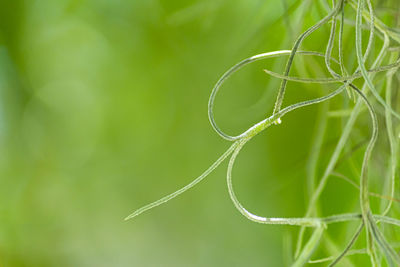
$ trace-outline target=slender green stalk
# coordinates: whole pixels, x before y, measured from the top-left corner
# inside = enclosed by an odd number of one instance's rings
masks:
[[[307,37],[315,31],[331,20],[331,18],[335,16],[340,10],[344,0],[340,0],[339,3],[332,12],[325,17],[316,24],[311,27],[302,34],[299,37],[296,41],[291,51],[290,58],[289,56],[284,74],[284,76],[288,76],[295,56],[300,46],[306,37]],[[287,84],[287,80],[283,79],[280,87],[278,93],[275,104],[273,113],[277,113],[280,109],[283,102],[285,92]],[[280,122],[279,120],[274,123],[279,124]]]
[[[361,223],[353,237],[351,239],[349,243],[346,247],[344,251],[339,255],[338,255],[336,259],[334,259],[332,263],[329,264],[329,267],[332,267],[336,265],[342,258],[346,256],[358,238],[364,226],[364,223]]]
[[[270,71],[271,70],[264,69],[264,72],[274,77],[281,79],[285,79],[289,81],[305,83],[317,83],[321,84],[336,83],[344,83],[348,81],[355,80],[361,78],[363,78],[363,74],[360,72],[355,72],[353,75],[345,77],[327,78],[306,78],[290,76],[285,76],[281,74]],[[398,68],[400,65],[400,61],[397,61],[397,62],[389,65],[383,66],[373,69],[367,71],[367,73],[377,73],[392,70]]]
[[[301,253],[292,266],[293,267],[300,267],[305,265],[309,260],[316,249],[319,243],[324,231],[324,226],[322,225],[315,229],[312,235],[307,243],[304,247]]]
[[[315,189],[317,170],[318,160],[320,156],[321,149],[323,142],[328,122],[328,118],[329,102],[323,102],[320,106],[317,118],[315,124],[316,131],[315,129],[313,138],[314,142],[312,143],[307,165],[307,184],[308,194],[306,195],[311,195]]]
[[[143,207],[135,211],[124,219],[128,220],[133,218],[141,214],[146,211],[156,207],[169,201],[193,187],[203,180],[205,178],[221,164],[234,150],[238,144],[239,143],[233,143],[227,151],[220,157],[202,174],[197,178],[187,185],[180,189],[162,198]]]
[[[345,21],[345,4],[343,4],[340,13],[340,25],[339,34],[338,45],[339,63],[341,72],[341,76],[349,76],[348,72],[345,67],[344,60],[343,43],[344,23],[345,25],[344,19]],[[355,102],[356,100],[356,95],[352,89],[348,86],[346,86],[347,91],[349,98],[354,100]]]
[[[359,190],[360,188],[358,184],[357,184],[349,178],[345,176],[342,174],[336,172],[332,172],[331,175],[335,177],[339,178],[345,181],[351,185],[355,188]],[[369,194],[370,196],[382,199],[384,199],[388,200],[392,202],[399,202],[400,204],[400,199],[397,199],[391,196],[389,196],[378,194],[373,192],[369,192]]]
[[[389,142],[390,150],[390,167],[388,172],[388,176],[390,183],[390,195],[392,199],[394,198],[396,181],[397,158],[396,155],[396,139],[394,133],[393,124],[391,114],[389,110],[385,109],[385,117],[387,134]],[[389,107],[391,105],[392,95],[392,86],[394,73],[397,71],[397,68],[392,70],[387,73],[386,86],[386,102]],[[385,215],[389,212],[393,202],[394,201],[390,200],[387,206],[383,212],[383,215]]]
[[[311,264],[322,263],[331,261],[335,259],[335,256],[330,256],[328,257],[319,259],[311,260],[307,263]],[[356,255],[365,254],[367,253],[366,249],[353,249],[355,250],[351,250],[345,255],[347,256]],[[393,246],[391,247],[398,248],[400,247],[400,244],[399,243],[395,243],[391,245]]]
[[[331,27],[330,34],[326,50],[325,55],[325,64],[329,72],[332,76],[336,78],[340,77],[340,75],[335,72],[331,67],[331,59],[334,42],[335,38],[336,30],[337,23],[336,14],[332,16],[331,23]],[[335,0],[332,0],[332,5],[335,6]],[[343,10],[343,6],[345,5],[342,5],[340,11],[341,13]],[[343,58],[339,57],[339,62],[341,62],[340,60]]]

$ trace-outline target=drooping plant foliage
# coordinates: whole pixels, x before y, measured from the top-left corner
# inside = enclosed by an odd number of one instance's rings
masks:
[[[387,239],[386,230],[390,227],[400,227],[400,220],[391,216],[396,198],[396,190],[398,182],[399,128],[400,113],[396,109],[396,100],[398,96],[400,57],[400,29],[396,27],[400,21],[400,10],[391,10],[392,25],[385,24],[375,13],[375,4],[370,0],[334,0],[330,3],[322,0],[319,3],[326,11],[326,16],[298,36],[291,50],[281,50],[255,55],[240,62],[228,70],[217,82],[210,95],[208,106],[209,120],[216,133],[224,139],[233,143],[223,155],[219,158],[201,175],[189,184],[175,192],[137,210],[125,219],[131,219],[146,211],[166,202],[183,193],[200,182],[226,159],[230,157],[227,172],[227,186],[233,204],[242,215],[251,221],[263,224],[295,225],[300,227],[294,258],[293,266],[302,266],[308,263],[328,263],[330,267],[335,265],[347,256],[357,254],[367,254],[373,266],[400,266],[400,258],[397,245]],[[232,180],[232,172],[235,161],[242,148],[255,136],[270,127],[278,127],[284,121],[283,117],[288,113],[307,106],[329,101],[340,96],[351,100],[353,104],[346,110],[335,111],[341,116],[345,116],[345,125],[321,177],[314,181],[308,181],[312,186],[306,212],[302,218],[283,218],[265,217],[253,214],[244,207],[236,196]],[[282,74],[267,70],[265,73],[281,80],[272,114],[239,135],[233,136],[226,133],[218,126],[214,117],[214,101],[218,92],[226,80],[243,67],[256,61],[277,57],[288,57],[285,68]],[[343,179],[359,190],[359,210],[354,213],[337,214],[327,217],[318,217],[318,203],[327,185],[328,180],[333,177]],[[338,172],[336,168],[345,146],[351,135],[359,116],[366,112],[370,119],[370,137],[363,154],[363,160],[359,167],[359,176],[352,179]],[[329,225],[336,223],[343,223],[349,221],[358,221],[359,226],[340,254],[320,259],[311,259]],[[381,193],[369,192],[369,171],[378,135],[384,136],[390,147],[387,173],[383,174],[386,185]],[[338,84],[337,89],[321,97],[282,107],[288,82],[311,84],[316,83],[323,85]],[[331,77],[303,77],[291,76],[291,70],[297,57],[323,57],[326,68]],[[319,52],[302,50],[303,41],[325,25],[330,25],[330,32],[325,51]],[[381,200],[381,210],[371,211],[370,196]],[[366,247],[362,249],[352,248],[361,236],[366,236]],[[344,32],[355,34],[354,43],[344,43]],[[322,143],[323,131],[316,131],[315,143]],[[346,61],[356,61],[356,67],[351,70],[347,67]],[[314,157],[318,157],[318,144],[314,148]],[[378,115],[383,119],[384,127],[378,120]],[[306,229],[312,229],[312,233],[306,236]],[[383,77],[383,81],[377,79],[378,74]],[[353,58],[349,51],[355,51]]]

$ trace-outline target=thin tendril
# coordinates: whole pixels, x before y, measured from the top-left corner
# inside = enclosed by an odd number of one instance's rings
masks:
[[[396,183],[395,182],[397,165],[396,152],[396,144],[395,137],[393,131],[393,125],[392,118],[390,113],[386,108],[385,112],[385,116],[387,133],[389,142],[390,150],[390,164],[389,173],[390,189],[391,187],[390,194],[391,198],[394,198],[395,191],[395,187]],[[393,76],[397,69],[393,69],[387,73],[386,96],[386,101],[389,106],[392,98],[392,88]],[[385,215],[389,212],[392,205],[392,201],[391,199],[382,214]]]
[[[234,141],[239,139],[240,135],[236,136],[232,136],[225,133],[219,128],[215,120],[214,115],[214,104],[216,96],[219,91],[221,87],[228,78],[243,67],[253,62],[264,59],[277,57],[291,55],[292,51],[290,50],[282,50],[280,51],[276,51],[265,53],[259,54],[248,58],[241,61],[232,67],[222,75],[213,88],[209,98],[208,107],[208,114],[209,120],[213,128],[217,133],[219,135],[223,138],[229,141]],[[299,54],[324,57],[324,54],[318,52],[310,51],[298,51]],[[335,59],[334,62],[338,63]]]
[[[144,206],[141,208],[135,211],[131,214],[124,219],[128,220],[133,218],[141,214],[146,211],[165,203],[183,193],[199,183],[200,182],[205,178],[223,162],[234,150],[238,144],[239,143],[233,143],[227,151],[219,158],[202,174],[197,178],[187,185],[180,189],[156,201]]]
[[[285,79],[289,81],[291,81],[303,83],[317,83],[321,84],[334,83],[341,83],[354,80],[357,79],[361,78],[364,76],[360,73],[362,72],[357,72],[350,76],[344,77],[339,76],[335,78],[306,78],[291,76],[285,76],[281,74],[265,69],[264,68],[264,72],[274,77],[281,79]],[[396,62],[396,63],[385,66],[383,66],[373,69],[366,71],[369,73],[377,73],[392,70],[397,68],[400,66],[400,62]]]
[[[349,243],[346,247],[344,251],[339,255],[338,256],[333,262],[329,264],[329,267],[332,267],[336,265],[342,258],[346,256],[358,238],[364,226],[364,223],[361,223],[353,237],[351,239]]]
[[[345,0],[340,0],[340,2],[333,11],[321,20],[316,24],[311,27],[302,34],[299,37],[296,41],[291,51],[291,54],[287,62],[286,68],[284,74],[284,76],[288,76],[295,56],[297,52],[297,51],[304,40],[305,38],[318,29],[328,22],[333,17],[338,13],[344,1]],[[277,113],[280,109],[284,98],[285,91],[287,84],[287,80],[282,80],[282,82],[277,96],[273,113]],[[280,121],[277,121],[276,124],[280,124]]]

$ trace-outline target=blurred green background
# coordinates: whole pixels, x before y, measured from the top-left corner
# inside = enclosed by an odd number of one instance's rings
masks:
[[[229,142],[220,139],[213,131],[207,119],[207,100],[212,87],[223,72],[240,60],[258,53],[291,48],[293,35],[320,19],[327,12],[318,5],[295,9],[301,1],[221,0],[132,0],[50,0],[32,1],[15,0],[1,2],[0,13],[0,175],[0,266],[281,266],[289,262],[296,227],[259,225],[248,221],[236,211],[229,198],[225,184],[226,162],[197,187],[165,205],[150,211],[131,221],[122,221],[132,211],[181,187],[200,174],[229,147]],[[320,105],[306,108],[287,116],[281,126],[273,127],[248,144],[239,157],[234,172],[234,180],[238,196],[250,211],[265,216],[303,216],[307,202],[306,165],[318,111],[328,108]],[[256,63],[234,76],[217,97],[216,117],[222,128],[231,133],[239,133],[271,113],[279,82],[263,73],[262,68],[282,71],[285,62],[283,58]],[[299,84],[288,89],[284,105],[327,93],[319,85],[307,86]],[[324,52],[326,42],[315,42],[327,38],[328,26],[315,33],[314,41],[306,42],[305,47]],[[350,204],[341,198],[325,209],[327,214],[341,212],[358,205],[356,197]],[[341,130],[331,127],[324,152],[328,154]],[[343,193],[356,191],[339,181]],[[291,13],[290,22],[285,16],[287,7]],[[314,64],[322,64],[323,60],[315,59]],[[296,23],[302,17],[305,25]],[[298,66],[303,64],[299,57]]]

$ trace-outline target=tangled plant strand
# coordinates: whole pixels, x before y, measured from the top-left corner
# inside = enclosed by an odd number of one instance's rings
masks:
[[[230,156],[227,172],[227,186],[230,197],[237,210],[248,220],[263,224],[275,224],[300,226],[295,253],[295,260],[292,266],[303,266],[308,263],[330,262],[329,266],[334,266],[347,255],[368,254],[373,266],[381,266],[382,256],[389,266],[400,266],[400,257],[395,249],[395,245],[389,242],[377,222],[400,227],[400,220],[388,216],[395,200],[395,192],[398,143],[395,137],[392,116],[400,120],[400,114],[391,106],[393,80],[400,64],[398,49],[389,49],[393,41],[396,48],[400,47],[400,33],[386,25],[376,17],[371,0],[366,0],[366,6],[363,0],[332,0],[332,8],[324,18],[300,35],[295,42],[292,49],[276,51],[256,55],[239,62],[222,75],[211,92],[208,104],[208,114],[211,125],[217,134],[224,139],[233,142],[223,155],[214,162],[204,173],[187,185],[171,194],[164,197],[137,210],[127,217],[126,220],[133,218],[178,196],[198,184]],[[232,178],[233,167],[241,150],[251,139],[271,126],[280,124],[282,116],[297,109],[327,101],[341,94],[347,90],[347,96],[355,102],[341,135],[322,176],[312,193],[305,216],[301,218],[286,218],[264,217],[252,213],[243,206],[235,194]],[[260,60],[288,56],[283,74],[265,70],[267,74],[282,80],[271,115],[237,136],[231,136],[220,129],[214,118],[214,103],[218,92],[227,79],[245,66]],[[366,108],[370,117],[372,132],[363,157],[358,185],[343,175],[333,172],[358,117],[362,112],[362,108]],[[330,177],[335,175],[347,181],[359,190],[360,213],[350,213],[321,217],[317,216],[316,205]],[[390,149],[390,168],[388,174],[389,195],[369,192],[369,177],[368,173],[372,153],[379,134],[378,118],[373,106],[372,100],[377,101],[385,110],[385,119]],[[309,260],[320,243],[323,234],[331,223],[359,221],[359,226],[339,255],[313,260]],[[326,84],[343,83],[337,89],[321,97],[301,102],[282,108],[286,88],[289,81],[293,82]],[[343,42],[345,22],[345,8],[347,4],[356,11],[355,25],[357,69],[352,74],[345,68]],[[320,78],[307,78],[291,76],[290,72],[296,55],[323,57],[328,71],[332,77]],[[306,38],[329,22],[331,25],[328,43],[324,53],[299,49]],[[381,215],[372,213],[369,196],[389,200]],[[380,96],[380,92],[373,82],[375,75],[386,71],[386,92],[385,99]],[[383,40],[383,46],[369,69],[365,66],[372,55],[376,36]],[[365,249],[352,250],[363,230],[366,234],[367,245]],[[365,52],[363,52],[362,32],[363,28],[368,29],[369,37]],[[314,229],[311,235],[303,247],[305,227]],[[338,60],[332,56],[337,35],[338,37]],[[389,64],[381,65],[388,53],[392,53]],[[355,84],[361,78],[365,83],[359,88]],[[332,62],[338,65],[340,74],[333,69]],[[340,23],[338,36],[336,32],[338,19]],[[367,28],[363,23],[363,19],[369,24]]]

